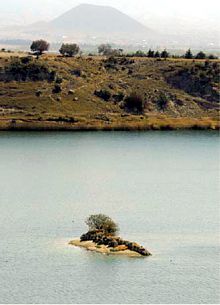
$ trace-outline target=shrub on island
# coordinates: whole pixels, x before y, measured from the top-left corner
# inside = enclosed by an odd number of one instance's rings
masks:
[[[88,225],[90,231],[92,231],[97,230],[106,234],[108,234],[115,235],[116,233],[119,229],[117,224],[109,217],[103,214],[96,214],[98,215],[93,215],[89,216],[86,220],[86,224]]]

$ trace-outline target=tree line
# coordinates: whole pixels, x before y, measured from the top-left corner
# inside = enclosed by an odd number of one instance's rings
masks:
[[[60,48],[59,51],[61,55],[71,57],[77,55],[80,51],[80,47],[75,43],[63,43]],[[30,47],[31,51],[35,53],[34,54],[38,56],[43,54],[44,52],[49,51],[50,44],[47,41],[43,40],[35,40],[37,41],[33,41]]]
[[[146,52],[139,50],[134,53],[130,54],[125,54],[123,49],[119,48],[114,48],[109,44],[102,44],[98,46],[98,54],[105,56],[122,56],[124,55],[133,57],[137,57],[160,58],[166,59],[167,58],[174,58],[197,59],[218,59],[218,57],[212,54],[208,55],[202,51],[199,51],[195,56],[189,48],[186,53],[180,56],[176,55],[172,55],[165,49],[162,51],[154,50],[150,49]],[[60,48],[59,51],[62,56],[72,57],[78,54],[82,54],[79,45],[75,43],[63,43]],[[35,55],[40,56],[45,52],[49,50],[50,45],[47,41],[43,40],[37,40],[33,41],[30,47],[31,50]]]
[[[144,53],[146,52],[139,50],[132,54],[132,56],[139,57],[158,58],[176,58],[195,59],[218,59],[218,57],[213,55],[213,54],[208,55],[202,51],[200,51],[196,54],[194,56],[191,50],[192,49],[188,49],[185,54],[181,55],[173,55],[169,53],[168,53],[166,49],[161,52],[152,50],[153,49],[149,49],[148,52]]]

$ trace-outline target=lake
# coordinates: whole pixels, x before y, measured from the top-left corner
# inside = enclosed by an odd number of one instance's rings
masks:
[[[0,132],[0,303],[186,303],[220,303],[219,249],[219,201],[220,197],[219,182],[219,138],[217,132],[195,131],[155,132],[78,132],[68,133],[7,132]],[[153,256],[145,258],[111,257],[68,246],[68,241],[79,236],[86,231],[85,218],[94,213],[104,213],[113,218],[120,226],[120,236],[139,243],[152,252]]]

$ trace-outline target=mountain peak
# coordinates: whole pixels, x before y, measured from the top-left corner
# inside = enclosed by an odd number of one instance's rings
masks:
[[[106,5],[101,5],[86,3],[82,3],[80,4],[75,7],[71,9],[71,11],[74,10],[79,10],[77,9],[83,10],[87,9],[92,10],[108,10],[121,12],[119,10],[113,7]],[[122,11],[121,13],[123,14]]]
[[[63,14],[50,22],[50,25],[55,29],[60,32],[71,32],[84,33],[88,35],[93,35],[97,36],[102,35],[105,37],[106,33],[108,35],[116,34],[125,35],[143,36],[149,34],[150,31],[142,24],[138,21],[132,18],[120,11],[112,7],[108,6],[103,6],[84,3],[79,5],[68,11]]]
[[[113,7],[103,5],[99,5],[87,3],[82,3],[78,5],[74,8],[81,7],[79,8],[84,8],[89,7],[87,8],[91,7],[96,8],[98,7],[99,8],[106,7],[111,8]]]

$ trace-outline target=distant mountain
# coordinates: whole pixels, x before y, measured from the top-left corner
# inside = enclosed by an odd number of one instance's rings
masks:
[[[95,45],[106,42],[113,43],[122,46],[132,46],[136,49],[147,48],[154,48],[161,49],[165,48],[178,49],[186,49],[190,47],[197,49],[208,49],[215,50],[220,48],[218,37],[219,37],[219,30],[211,28],[207,28],[205,23],[200,20],[193,20],[190,22],[184,19],[175,17],[163,18],[159,15],[144,11],[141,16],[137,20],[112,7],[86,4],[81,4],[49,22],[42,21],[26,26],[0,27],[0,37],[4,40],[15,40],[19,39],[28,40],[32,40],[41,38],[50,41],[51,43],[72,42],[91,45]],[[139,22],[140,19],[143,23]]]
[[[70,32],[77,33],[83,33],[89,35],[115,35],[127,34],[135,36],[144,36],[152,32],[146,27],[134,19],[121,12],[114,8],[106,6],[102,6],[83,4],[74,8],[55,19],[49,23],[49,26],[61,32],[70,33]]]
[[[36,39],[40,37],[48,40],[52,42],[63,41],[72,41],[84,43],[96,43],[109,42],[127,44],[144,40],[149,39],[154,36],[154,31],[153,31],[134,19],[114,8],[107,6],[102,6],[86,4],[81,4],[49,22],[38,22],[24,27],[20,27],[17,29],[10,29],[10,31],[0,30],[0,35],[3,39],[8,38]]]

